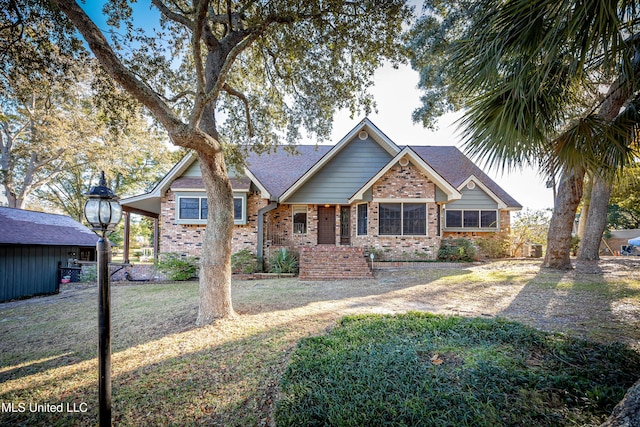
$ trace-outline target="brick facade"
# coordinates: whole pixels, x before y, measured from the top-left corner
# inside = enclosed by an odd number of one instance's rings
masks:
[[[385,173],[372,187],[373,201],[366,202],[368,216],[367,235],[357,235],[357,203],[350,206],[350,244],[376,254],[378,260],[432,260],[436,258],[442,238],[454,238],[463,237],[471,240],[496,235],[498,233],[476,232],[439,232],[439,216],[440,206],[435,202],[436,186],[431,180],[412,165],[402,166],[397,164]],[[293,205],[283,204],[264,215],[264,253],[267,260],[272,249],[284,246],[297,248],[317,246],[318,238],[318,205],[307,205],[307,229],[305,234],[295,234],[293,223]],[[162,200],[161,215],[160,251],[200,256],[205,225],[176,224],[176,205],[175,194],[170,189]],[[427,234],[419,236],[393,236],[379,235],[379,212],[381,200],[387,203],[399,202],[424,201],[427,209]],[[257,251],[257,222],[258,210],[266,206],[269,201],[260,198],[260,193],[250,193],[247,198],[247,224],[234,226],[232,245],[232,254],[248,247],[255,255]],[[500,234],[508,233],[510,228],[510,215],[508,211],[500,211]],[[334,206],[336,218],[335,224],[336,246],[340,246],[341,212],[340,206]]]
[[[317,245],[318,219],[318,214],[317,205],[307,205],[307,232],[303,234],[294,234],[293,229],[293,205],[284,204],[265,215],[265,227],[266,231],[265,244],[270,245],[302,247],[300,246],[313,246]]]
[[[412,165],[405,166],[395,165],[372,186],[373,201],[368,203],[368,218],[367,235],[357,236],[357,207],[352,207],[352,243],[356,246],[361,246],[373,251],[380,260],[420,260],[435,259],[440,243],[440,237],[438,233],[438,206],[435,202],[435,184]],[[427,199],[427,232],[426,236],[389,236],[379,235],[379,203],[376,199],[396,199],[400,200],[415,199]]]
[[[194,225],[176,224],[176,204],[175,193],[169,190],[161,202],[160,247],[160,253],[174,252],[187,255],[200,256],[205,226],[200,224]],[[259,193],[249,193],[247,199],[247,224],[234,226],[232,241],[232,253],[248,248],[256,254],[257,242],[257,220],[258,210],[267,205],[267,201],[260,198]]]

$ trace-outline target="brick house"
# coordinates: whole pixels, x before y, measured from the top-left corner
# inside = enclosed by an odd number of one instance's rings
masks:
[[[456,148],[451,146],[397,146],[369,120],[365,118],[334,146],[297,145],[298,155],[293,155],[282,149],[270,154],[249,154],[244,171],[230,175],[234,196],[234,219],[236,224],[232,243],[233,253],[248,247],[260,259],[267,258],[273,249],[284,246],[295,248],[301,252],[301,267],[305,258],[332,262],[353,257],[363,260],[363,253],[373,252],[386,259],[434,259],[443,238],[454,237],[478,238],[508,232],[511,211],[522,209],[520,205]],[[208,207],[196,154],[189,154],[182,159],[151,192],[122,200],[123,210],[157,217],[160,229],[160,251],[199,255]]]

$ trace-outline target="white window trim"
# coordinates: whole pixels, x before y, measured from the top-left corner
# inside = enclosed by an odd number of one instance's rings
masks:
[[[181,218],[180,213],[181,199],[192,199],[197,198],[199,202],[198,207],[199,217],[201,213],[202,203],[202,199],[206,199],[206,195],[198,194],[189,194],[185,193],[176,196],[176,224],[193,225],[202,225],[206,224],[207,220],[206,218],[202,219],[202,218],[197,219],[191,218]]]
[[[500,213],[499,209],[480,209],[444,209],[444,230],[447,231],[496,231],[500,230]],[[467,211],[471,211],[478,212],[479,217],[479,221],[481,221],[481,215],[482,211],[492,211],[496,212],[496,227],[464,227],[464,213]],[[448,226],[447,221],[447,217],[446,213],[449,211],[462,211],[462,219],[461,217],[462,225],[459,227],[452,227]]]
[[[373,198],[372,202],[381,203],[422,203],[426,204],[431,203],[435,203],[435,198]]]
[[[303,236],[308,234],[309,226],[309,212],[308,205],[302,205],[298,204],[296,205],[292,205],[292,214],[291,219],[292,235],[299,236]],[[294,219],[296,211],[296,207],[300,211],[304,208],[306,215],[305,232],[303,233],[296,233],[295,230],[295,226]]]
[[[207,218],[201,218],[197,219],[191,218],[180,218],[180,209],[181,199],[185,198],[188,199],[192,199],[196,198],[199,200],[198,211],[200,216],[202,205],[202,200],[206,198],[206,194],[199,192],[182,192],[176,195],[176,200],[175,223],[182,225],[206,225],[207,221]],[[247,193],[233,193],[233,199],[242,199],[242,219],[234,219],[234,225],[247,225]]]
[[[375,201],[384,200],[384,202],[379,202],[378,209],[378,228],[377,233],[378,237],[409,237],[420,238],[429,236],[429,231],[428,227],[429,221],[429,207],[428,203],[423,201],[429,199],[378,199]],[[391,234],[380,234],[380,209],[379,205],[386,203],[401,204],[401,225],[400,229],[402,233],[397,235]],[[425,204],[425,234],[404,234],[404,203],[413,204]]]
[[[235,193],[233,194],[234,204],[234,224],[237,225],[246,225],[247,223],[247,194],[245,193]],[[235,219],[235,199],[241,199],[242,201],[242,215],[240,219]]]

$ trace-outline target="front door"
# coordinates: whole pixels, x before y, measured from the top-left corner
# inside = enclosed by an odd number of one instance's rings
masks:
[[[335,224],[335,207],[331,206],[328,207],[320,206],[318,208],[318,244],[335,244],[336,239]]]
[[[351,210],[349,206],[341,206],[341,224],[340,245],[351,245],[350,220],[350,212]]]

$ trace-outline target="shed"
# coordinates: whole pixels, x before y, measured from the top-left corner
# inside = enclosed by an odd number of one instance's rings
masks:
[[[0,207],[0,301],[22,298],[38,295],[55,293],[59,291],[58,266],[67,266],[69,260],[95,260],[95,247],[98,239],[97,235],[77,221],[67,216],[4,207]]]

